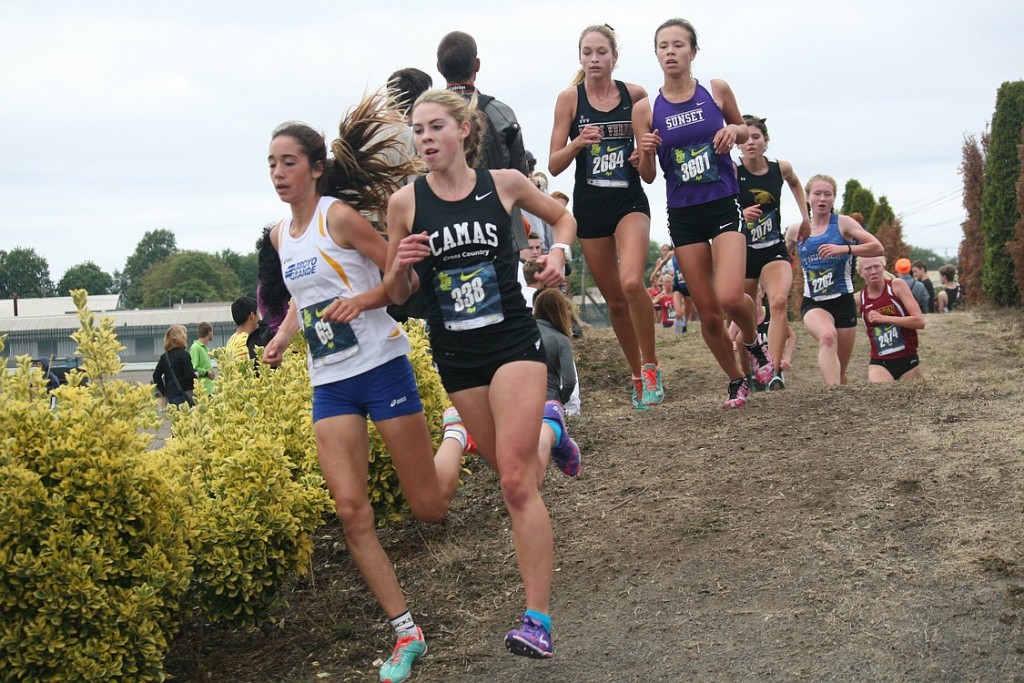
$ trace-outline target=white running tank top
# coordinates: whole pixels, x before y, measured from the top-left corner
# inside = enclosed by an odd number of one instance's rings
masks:
[[[304,233],[296,238],[291,236],[291,218],[282,221],[279,239],[279,252],[284,281],[297,306],[300,327],[304,332],[309,348],[307,358],[312,385],[317,386],[354,377],[410,352],[410,345],[404,330],[386,313],[385,308],[366,310],[348,324],[329,323],[320,319],[323,309],[337,298],[351,298],[382,284],[381,274],[376,264],[357,250],[338,246],[327,231],[328,208],[338,199],[323,197]]]

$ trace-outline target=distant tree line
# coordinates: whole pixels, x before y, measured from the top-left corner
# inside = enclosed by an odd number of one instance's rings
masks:
[[[144,234],[122,269],[108,274],[91,260],[71,266],[56,283],[52,282],[47,260],[33,249],[17,247],[9,251],[0,250],[0,298],[66,296],[72,289],[85,289],[91,294],[120,294],[122,306],[126,308],[153,308],[169,306],[183,301],[188,303],[232,300],[242,295],[255,296],[257,277],[257,256],[255,250],[245,255],[226,249],[214,254],[198,251],[178,250],[174,233],[165,229],[156,229]]]

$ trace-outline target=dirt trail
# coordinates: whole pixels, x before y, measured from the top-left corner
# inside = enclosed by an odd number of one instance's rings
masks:
[[[624,363],[609,330],[591,330],[577,348],[585,413],[569,425],[585,454],[583,474],[574,481],[551,469],[544,490],[556,530],[556,571],[552,610],[557,656],[547,663],[515,658],[504,651],[501,638],[523,607],[508,523],[493,474],[477,466],[443,525],[401,524],[382,535],[431,648],[412,681],[720,681],[751,680],[1024,681],[1024,524],[1024,434],[1022,430],[1022,315],[984,311],[929,317],[920,352],[927,381],[908,385],[866,386],[867,341],[859,330],[849,387],[827,390],[820,385],[813,342],[797,324],[798,347],[787,391],[757,394],[745,410],[723,411],[725,381],[695,329],[680,337],[659,329],[659,354],[665,371],[666,403],[645,415],[632,412],[627,399]],[[294,585],[276,625],[242,633],[189,623],[175,643],[167,668],[182,681],[376,681],[374,660],[387,655],[392,637],[349,560],[337,523],[319,531],[313,576]]]

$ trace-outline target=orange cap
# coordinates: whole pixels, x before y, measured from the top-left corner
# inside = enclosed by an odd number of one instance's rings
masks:
[[[896,261],[895,266],[897,273],[902,274],[906,274],[910,272],[912,267],[911,261],[906,258],[901,258]]]

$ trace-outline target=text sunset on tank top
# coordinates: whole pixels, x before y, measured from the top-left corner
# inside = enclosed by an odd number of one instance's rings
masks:
[[[658,130],[662,141],[657,152],[666,182],[667,207],[678,208],[702,204],[737,194],[738,188],[734,166],[730,153],[716,153],[713,146],[714,135],[725,125],[724,115],[710,92],[697,81],[693,97],[683,102],[669,102],[660,91],[653,106],[652,130]]]

